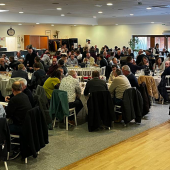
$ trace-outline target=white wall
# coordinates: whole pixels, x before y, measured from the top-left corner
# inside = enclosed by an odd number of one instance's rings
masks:
[[[122,46],[129,46],[128,43],[132,35],[162,35],[163,30],[170,30],[170,26],[166,26],[159,24],[149,24],[147,25],[129,25],[107,26],[79,26],[73,27],[75,26],[61,25],[57,25],[53,27],[51,25],[47,25],[25,26],[15,26],[11,27],[14,28],[16,33],[14,36],[21,35],[45,35],[45,30],[51,30],[51,34],[54,35],[56,30],[60,31],[59,34],[59,38],[67,39],[68,38],[78,38],[78,43],[84,46],[86,39],[90,39],[92,45],[96,45],[100,48],[105,45],[107,45],[111,48],[114,48],[116,45],[122,48]],[[10,25],[0,25],[0,37],[7,37],[7,31],[10,27]],[[5,46],[5,41],[0,41],[0,45],[1,45]]]

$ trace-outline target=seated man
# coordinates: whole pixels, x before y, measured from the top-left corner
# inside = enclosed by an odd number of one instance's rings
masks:
[[[18,81],[17,81],[12,84],[12,90],[14,97],[12,97],[8,104],[7,108],[6,109],[7,118],[8,118],[12,119],[13,123],[14,124],[9,124],[10,132],[13,133],[20,133],[22,124],[23,124],[26,114],[32,107],[30,103],[27,95],[23,93],[22,92],[22,86],[20,82]]]
[[[34,63],[38,63],[40,65],[40,69],[44,70],[44,67],[40,60],[41,60],[40,57],[36,56],[34,60]]]
[[[25,66],[23,64],[19,64],[18,66],[18,70],[12,72],[11,78],[20,77],[26,79],[28,82],[28,73],[24,70],[26,70]]]
[[[86,53],[86,58],[83,59],[83,63],[89,63],[91,67],[92,66],[95,64],[94,59],[95,58],[91,57],[89,52]]]
[[[114,104],[119,104],[117,105],[121,104],[123,96],[123,94],[126,89],[131,88],[131,87],[129,80],[123,75],[122,76],[122,71],[120,69],[116,69],[115,75],[115,79],[113,79],[112,83],[109,89],[109,90],[113,97]]]
[[[117,65],[118,69],[120,67],[116,64],[119,64],[117,62],[117,58],[114,57],[110,62],[110,64],[109,62],[110,66]]]
[[[49,67],[50,63],[50,53],[48,51],[46,54],[45,53],[41,59],[43,62],[44,60],[44,65],[48,65]]]
[[[124,65],[122,68],[122,70],[123,74],[127,77],[131,85],[131,87],[136,87],[138,90],[139,87],[137,79],[133,73],[131,73],[130,67],[128,65]]]
[[[121,50],[118,50],[116,56],[115,54],[115,58],[120,59],[121,56],[125,56],[121,53]]]
[[[27,95],[32,106],[33,108],[35,104],[34,105],[34,100],[33,96],[31,92],[27,87],[27,83],[26,79],[23,78],[18,80],[20,83],[22,87],[22,92]],[[14,97],[13,93],[10,95],[5,97],[5,101],[8,102],[9,102],[12,97]]]
[[[47,74],[48,75],[52,75],[50,74],[58,68],[57,62],[57,58],[53,58],[52,63],[52,64],[49,68]]]
[[[104,91],[108,90],[108,88],[106,82],[100,79],[99,78],[99,72],[97,71],[93,71],[92,74],[92,80],[88,81],[85,88],[84,93],[85,97],[86,96],[90,93],[98,91]]]
[[[81,88],[77,79],[76,80],[77,76],[77,74],[74,70],[70,70],[72,71],[69,71],[68,76],[62,79],[60,85],[59,90],[62,90],[67,92],[68,96],[69,108],[71,108],[75,107],[76,111],[76,114],[80,113],[79,112],[83,107],[82,103],[80,99],[81,92]],[[73,123],[74,116],[70,116],[69,119],[71,121],[70,123],[74,124],[74,121]]]
[[[103,67],[108,65],[106,60],[101,54],[99,58],[100,62],[100,67]]]
[[[9,67],[13,69],[14,70],[18,70],[18,65],[21,63],[19,61],[15,61],[13,56],[9,57],[10,62]]]
[[[138,70],[144,69],[148,64],[145,66],[146,65],[140,66],[138,66],[133,63],[133,58],[130,56],[128,56],[127,59],[127,64],[130,68],[131,72],[135,75],[135,72]]]
[[[33,67],[34,71],[34,73],[32,75],[31,82],[31,86],[34,88],[38,87],[36,86],[40,84],[41,84],[41,78],[46,75],[45,71],[41,69],[40,70],[40,65],[38,63],[34,63]]]
[[[64,72],[64,75],[66,75],[68,71],[65,65],[64,64],[64,60],[62,59],[61,58],[58,62],[58,68],[62,68]]]
[[[169,67],[170,65],[170,61],[166,61],[165,64],[165,69]]]
[[[4,58],[0,58],[0,71],[7,71],[5,70],[9,67],[5,64],[5,59]]]
[[[170,67],[167,67],[162,74],[161,77],[168,75],[170,75]]]
[[[74,54],[71,54],[70,59],[69,57],[67,61],[67,65],[70,65],[68,66],[73,65],[78,65],[78,61],[77,60],[74,56]]]

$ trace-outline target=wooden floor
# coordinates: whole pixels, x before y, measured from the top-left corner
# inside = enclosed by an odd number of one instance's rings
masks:
[[[170,170],[170,120],[168,122],[148,130],[128,139],[128,140],[124,141],[120,143],[93,155],[83,159],[70,165],[66,167],[62,168],[62,170]]]

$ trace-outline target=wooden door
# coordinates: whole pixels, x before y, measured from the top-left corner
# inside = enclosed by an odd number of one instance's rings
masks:
[[[40,49],[40,36],[30,36],[30,44],[32,44],[32,48],[33,47],[37,49]]]
[[[25,50],[27,46],[30,45],[30,35],[24,35],[24,48]]]
[[[48,49],[48,36],[40,36],[40,49]]]

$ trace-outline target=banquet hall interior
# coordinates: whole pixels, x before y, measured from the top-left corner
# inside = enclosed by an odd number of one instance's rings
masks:
[[[111,170],[170,170],[170,164],[168,159],[170,155],[170,76],[170,2],[166,0],[80,0],[35,0],[0,0],[0,170]]]

